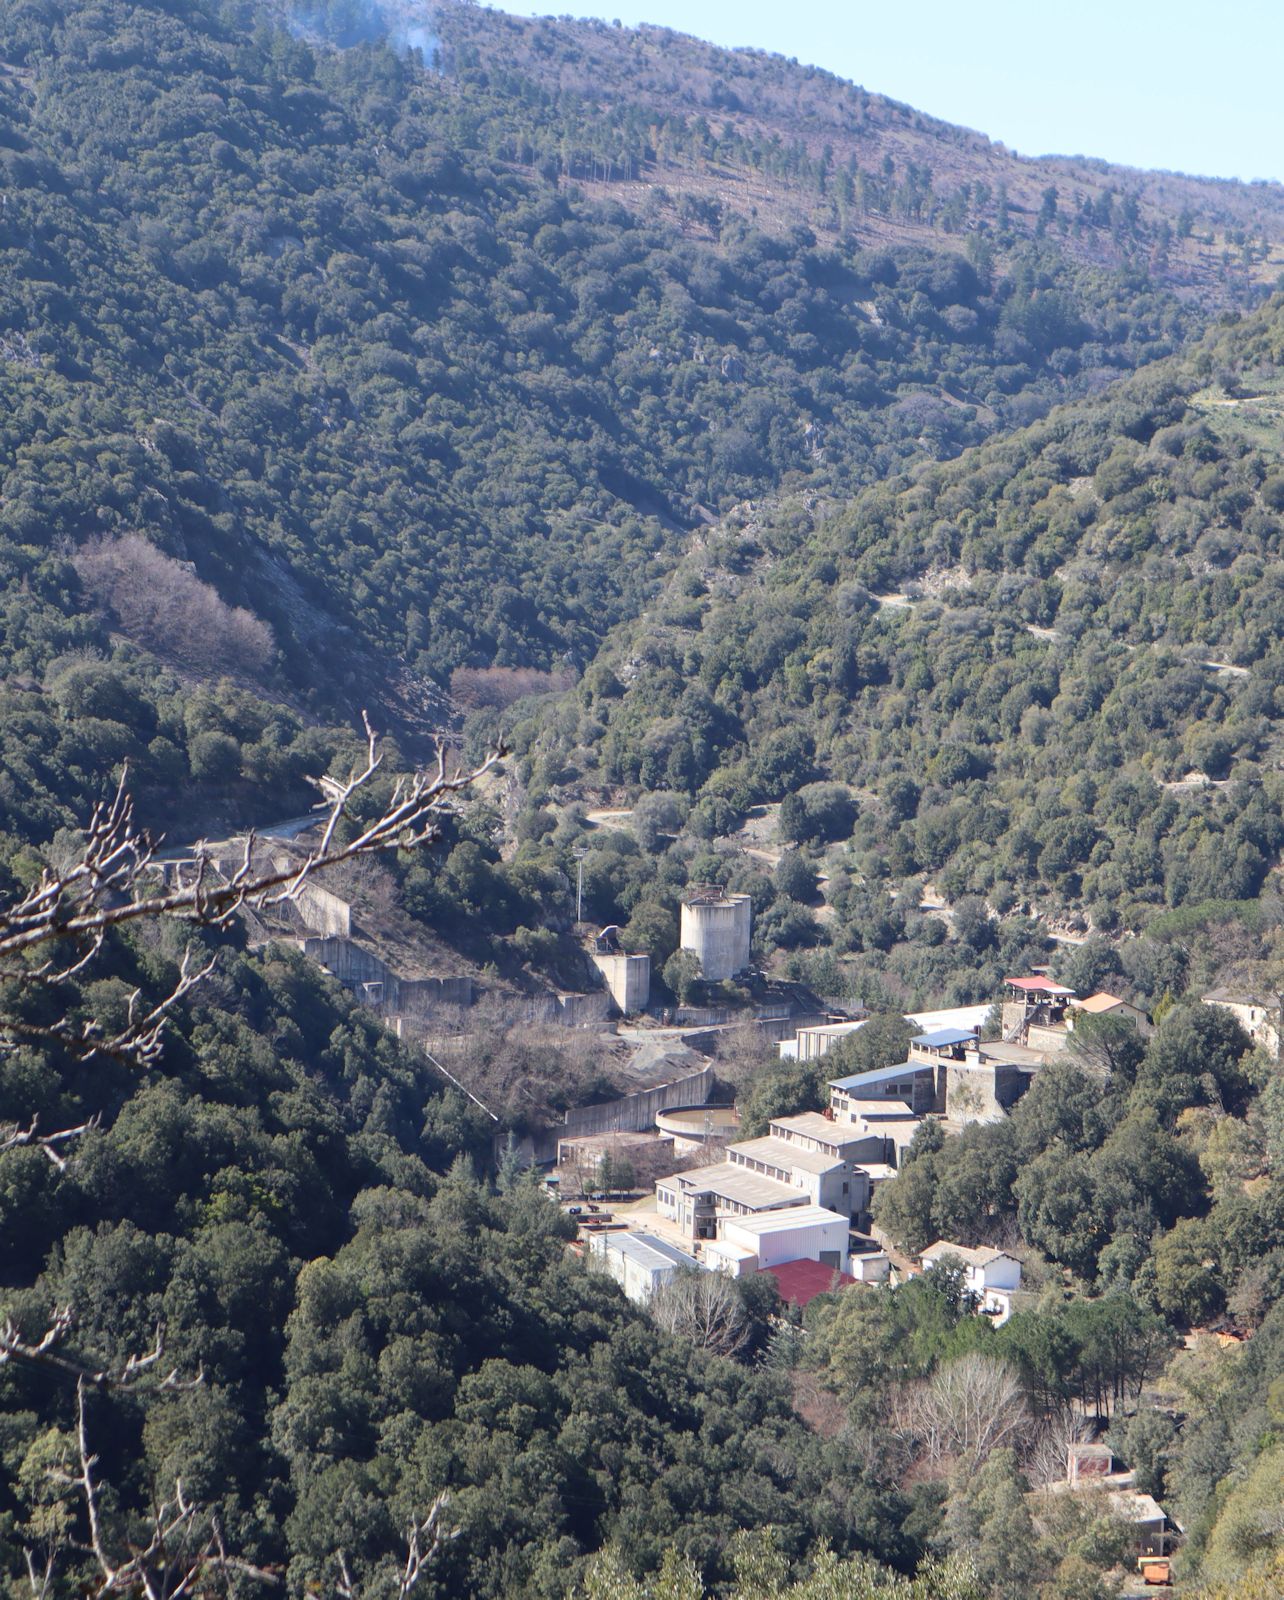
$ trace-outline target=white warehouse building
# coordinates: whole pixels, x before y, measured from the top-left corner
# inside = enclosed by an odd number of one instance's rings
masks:
[[[629,1299],[639,1304],[645,1304],[658,1288],[670,1281],[677,1272],[684,1270],[701,1270],[701,1265],[694,1257],[668,1241],[646,1232],[613,1232],[596,1234],[589,1241],[590,1255],[596,1265],[619,1284]]]
[[[847,1273],[849,1267],[848,1251],[850,1218],[819,1206],[809,1206],[765,1212],[750,1216],[724,1217],[721,1222],[720,1237],[723,1244],[756,1254],[759,1270],[798,1260],[813,1260]]]

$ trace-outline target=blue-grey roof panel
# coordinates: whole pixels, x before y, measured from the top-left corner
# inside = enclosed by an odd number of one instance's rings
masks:
[[[924,1048],[939,1049],[975,1041],[978,1035],[975,1030],[946,1028],[917,1036],[911,1041],[916,1045]]]
[[[934,1071],[932,1063],[912,1062],[907,1061],[899,1064],[857,1074],[836,1080],[830,1080],[830,1087],[848,1092],[861,1087],[872,1086],[910,1075]]]

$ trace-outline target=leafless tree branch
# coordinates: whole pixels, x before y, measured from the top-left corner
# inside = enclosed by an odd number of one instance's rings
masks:
[[[163,1330],[158,1327],[152,1349],[143,1354],[131,1353],[122,1363],[100,1367],[63,1351],[74,1328],[74,1318],[70,1308],[60,1308],[54,1315],[41,1335],[35,1339],[28,1339],[10,1318],[0,1322],[0,1366],[15,1363],[39,1367],[76,1379],[78,1388],[117,1389],[138,1386],[145,1378],[151,1390],[172,1392],[199,1387],[204,1381],[203,1371],[191,1377],[183,1377],[177,1368],[163,1371],[165,1348]]]
[[[118,1594],[146,1596],[146,1600],[179,1600],[198,1591],[204,1592],[212,1579],[224,1580],[234,1574],[275,1585],[278,1575],[228,1554],[217,1515],[190,1502],[180,1480],[176,1480],[172,1495],[153,1504],[145,1529],[145,1542],[114,1536],[108,1530],[96,1471],[99,1460],[90,1447],[86,1402],[89,1385],[83,1377],[77,1384],[76,1461],[74,1471],[54,1471],[54,1479],[75,1493],[83,1507],[88,1540],[73,1547],[91,1557],[98,1570],[98,1581],[88,1592],[97,1600]],[[27,1552],[27,1564],[34,1588],[38,1571],[33,1555]],[[53,1555],[46,1558],[46,1569],[52,1574]]]
[[[442,816],[452,809],[454,797],[472,785],[501,758],[498,750],[472,770],[448,768],[445,746],[439,746],[435,765],[399,779],[378,816],[340,843],[340,827],[381,769],[383,758],[367,717],[365,755],[345,781],[329,777],[315,780],[327,804],[318,814],[319,838],[299,859],[262,869],[255,866],[256,834],[249,833],[238,866],[224,874],[204,843],[194,849],[190,873],[156,892],[150,880],[157,867],[155,841],[135,824],[125,771],[111,799],[95,807],[76,858],[65,867],[49,867],[19,901],[0,909],[0,979],[25,988],[55,988],[82,974],[100,951],[108,931],[148,920],[175,919],[206,927],[223,927],[243,908],[263,910],[295,900],[315,875],[342,862],[388,850],[417,848],[437,837]],[[106,1056],[147,1068],[160,1055],[167,1018],[180,1001],[210,972],[213,961],[197,966],[189,948],[171,994],[148,1009],[137,992],[129,998],[124,1024],[110,1032],[95,1018],[78,1021],[66,1015],[51,1023],[6,1018],[0,1031],[0,1048],[26,1041],[56,1045],[83,1059]],[[0,1128],[0,1149],[35,1142],[54,1160],[55,1146],[74,1132],[25,1138],[21,1129]],[[32,957],[49,948],[70,953],[33,962]]]
[[[648,1309],[654,1321],[667,1333],[690,1340],[698,1346],[726,1356],[735,1356],[748,1342],[750,1330],[740,1297],[728,1279],[717,1271],[679,1272],[657,1289],[650,1299]]]
[[[40,1133],[38,1118],[34,1118],[26,1128],[18,1124],[0,1124],[0,1154],[17,1148],[28,1147],[39,1149],[60,1172],[68,1164],[58,1147],[75,1139],[97,1127],[101,1119],[95,1116],[78,1125],[46,1134]]]

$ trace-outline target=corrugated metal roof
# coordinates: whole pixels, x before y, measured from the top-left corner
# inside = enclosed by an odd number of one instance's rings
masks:
[[[852,1075],[836,1080],[829,1080],[829,1087],[844,1091],[848,1091],[885,1082],[893,1081],[901,1077],[933,1072],[934,1068],[931,1063],[907,1062]]]
[[[801,1191],[779,1181],[754,1173],[745,1167],[726,1162],[717,1165],[676,1174],[675,1179],[687,1194],[709,1193],[718,1198],[757,1209],[791,1205],[806,1198]]]
[[[771,1119],[769,1126],[771,1130],[781,1129],[840,1149],[845,1145],[859,1143],[865,1136],[848,1124],[840,1123],[815,1112]],[[798,1148],[790,1142],[790,1149]]]
[[[726,1218],[724,1227],[729,1228],[733,1227],[758,1236],[765,1234],[832,1223],[841,1223],[846,1230],[850,1227],[850,1219],[820,1206],[805,1205],[794,1209],[769,1211],[757,1216]]]
[[[734,1153],[784,1170],[795,1169],[817,1175],[823,1175],[845,1165],[840,1158],[814,1151],[769,1135],[728,1146],[728,1156]]]
[[[980,1029],[984,1024],[993,1008],[989,1003],[975,1006],[950,1008],[906,1014],[906,1020],[925,1031],[948,1027]]]
[[[640,1231],[602,1234],[604,1252],[615,1251],[649,1271],[669,1265],[695,1269],[700,1269],[696,1258],[666,1240],[654,1235]]]
[[[1006,977],[1004,983],[1025,993],[1047,994],[1056,997],[1073,997],[1076,992],[1072,989],[1043,977],[1032,976],[1028,977]]]
[[[919,1035],[913,1039],[912,1043],[923,1048],[940,1049],[975,1041],[978,1035],[974,1029],[946,1028],[940,1030]]]

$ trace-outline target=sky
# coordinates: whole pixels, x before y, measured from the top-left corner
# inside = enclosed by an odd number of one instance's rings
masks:
[[[1171,169],[1204,176],[1284,179],[1284,100],[1278,85],[1284,45],[1284,4],[1263,0],[1078,0],[1072,5],[1039,4],[1039,0],[990,0],[986,5],[953,0],[818,0],[792,5],[773,0],[564,0],[558,5],[502,0],[498,8],[522,15],[571,14],[665,25],[724,46],[753,46],[814,64],[942,119],[979,130],[1024,155],[1082,154],[1134,166]]]

